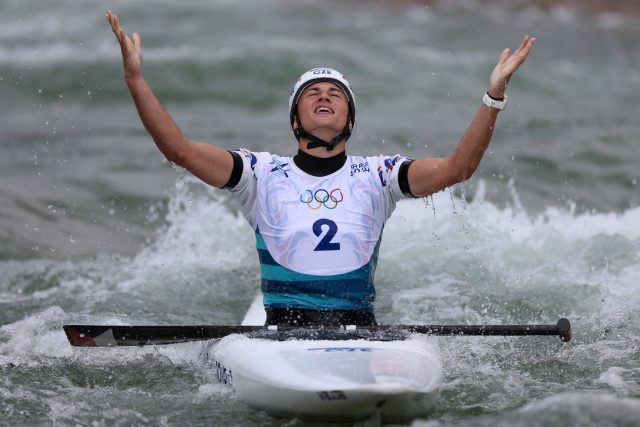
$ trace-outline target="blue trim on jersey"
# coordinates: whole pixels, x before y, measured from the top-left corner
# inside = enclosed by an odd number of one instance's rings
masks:
[[[270,253],[265,249],[258,249],[259,260],[261,264],[262,265],[279,266],[279,264],[275,261]]]
[[[256,229],[256,246],[258,250],[261,266],[263,300],[266,308],[295,308],[321,310],[358,310],[373,311],[373,304],[375,297],[375,288],[373,282],[380,244],[379,240],[369,262],[356,270],[342,274],[326,276],[312,275],[296,272],[277,263],[269,253],[263,238]]]
[[[260,233],[259,230],[256,229],[256,246],[258,250],[263,250],[268,252],[268,249],[264,240],[264,239]]]
[[[279,293],[277,294],[271,294],[269,298],[269,304],[266,308],[302,308],[322,311],[343,310],[357,310],[365,312],[374,313],[372,301],[365,303],[359,306],[351,305],[345,307],[343,298],[322,297],[321,299],[314,296],[309,296],[298,294],[293,294]]]
[[[310,275],[293,271],[294,270],[287,269],[278,264],[272,264],[262,263],[261,268],[262,278],[273,281],[302,282],[315,282],[325,280],[329,277],[334,281],[360,281],[371,282],[370,277],[371,276],[370,265],[368,264],[354,271],[342,274],[329,276],[325,276]]]
[[[300,281],[275,281],[262,278],[262,288],[263,292],[272,293],[282,293],[297,294],[320,295],[331,296],[336,298],[341,297],[352,299],[356,298],[363,299],[368,299],[368,296],[375,293],[375,289],[372,284],[361,280],[332,280]]]

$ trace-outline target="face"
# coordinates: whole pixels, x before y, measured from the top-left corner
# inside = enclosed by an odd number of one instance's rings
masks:
[[[349,111],[348,100],[346,95],[340,87],[333,83],[327,82],[319,82],[311,85],[304,90],[300,96],[298,102],[298,115],[303,128],[309,132],[319,137],[331,138],[341,132],[344,128],[347,121]]]

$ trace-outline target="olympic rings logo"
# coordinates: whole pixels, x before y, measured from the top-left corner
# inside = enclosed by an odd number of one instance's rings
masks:
[[[343,201],[344,197],[343,193],[338,187],[330,191],[323,189],[319,189],[314,192],[308,189],[300,196],[300,202],[307,204],[308,207],[313,210],[317,210],[323,206],[328,209],[334,209]]]

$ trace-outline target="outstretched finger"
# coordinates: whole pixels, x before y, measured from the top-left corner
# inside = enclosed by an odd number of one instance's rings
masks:
[[[499,58],[499,64],[504,64],[507,60],[509,58],[510,50],[509,48],[505,48],[502,52]]]
[[[116,27],[115,16],[112,11],[109,10],[107,13],[107,19],[111,27],[114,32],[116,31]]]
[[[520,63],[523,63],[527,57],[532,48],[535,43],[536,39],[534,38],[530,38],[527,42],[527,43],[524,47],[520,53]]]
[[[121,30],[117,16],[110,11],[107,14],[107,18],[111,26],[112,30],[120,43],[122,44],[123,39],[122,41],[121,34],[122,30]]]
[[[522,51],[525,47],[526,46],[529,39],[529,35],[525,35],[522,40],[517,50],[517,52]]]
[[[137,51],[141,49],[141,41],[140,37],[138,33],[134,32],[132,35],[132,40],[133,44]]]
[[[127,38],[126,34],[124,30],[120,25],[118,16],[114,14],[113,16],[116,29],[115,31],[121,44],[126,44],[126,40]]]
[[[523,39],[515,54],[516,55],[520,57],[524,60],[528,54],[532,47],[535,42],[536,39],[532,37],[530,38],[527,34]]]
[[[114,16],[111,10],[109,10],[108,12],[107,10],[106,16],[107,20],[111,27],[113,32],[115,32],[115,29]]]
[[[118,33],[121,28],[119,21],[119,19],[117,15],[115,14],[113,14],[113,20],[116,30],[118,30]]]
[[[128,37],[123,29],[119,29],[119,38],[121,46],[121,50],[122,49],[124,53],[131,50],[132,42],[130,38]]]

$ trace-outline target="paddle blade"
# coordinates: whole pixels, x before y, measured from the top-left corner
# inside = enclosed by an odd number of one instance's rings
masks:
[[[65,325],[63,328],[72,346],[89,347],[134,346],[169,344],[200,340],[217,339],[233,333],[243,333],[254,329],[254,327],[226,326],[211,326],[207,325],[197,326],[112,326],[90,325]]]

